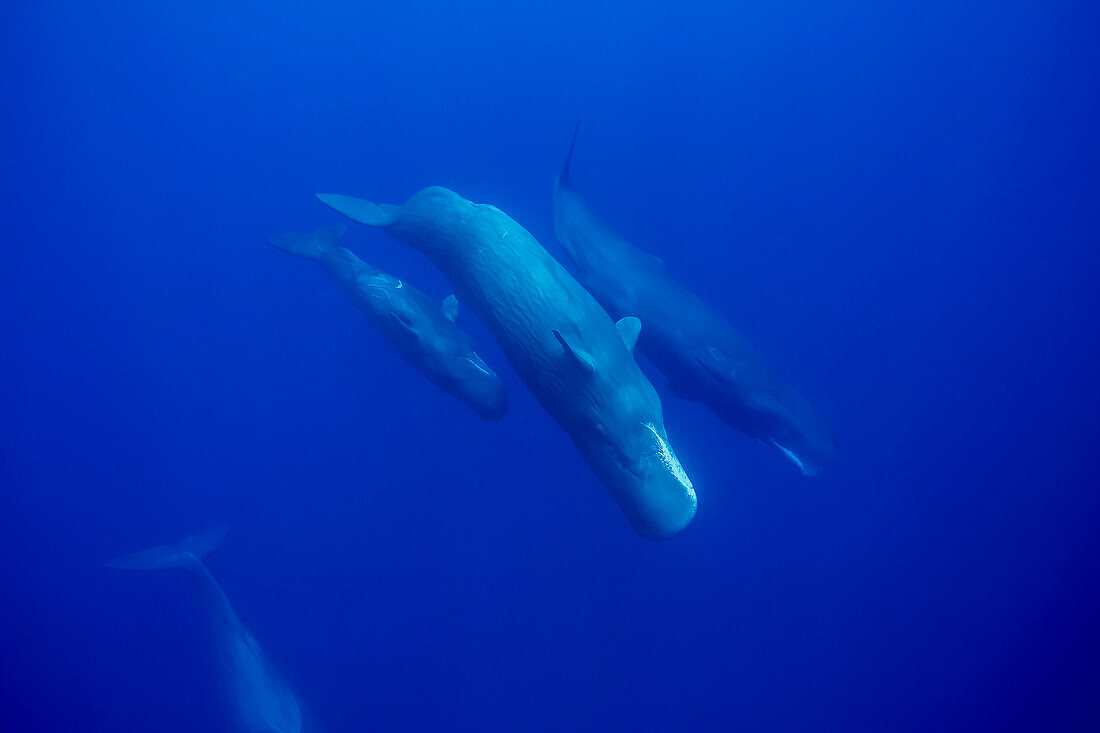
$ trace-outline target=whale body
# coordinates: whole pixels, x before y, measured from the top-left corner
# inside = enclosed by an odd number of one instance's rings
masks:
[[[312,233],[293,233],[272,237],[269,241],[275,247],[307,259],[318,261],[352,298],[365,318],[400,355],[438,386],[470,407],[486,420],[497,420],[505,413],[508,403],[506,389],[501,379],[474,350],[471,338],[456,324],[457,303],[451,295],[440,305],[410,284],[368,265],[349,250],[337,244],[344,231],[344,226],[322,228]]]
[[[667,441],[660,399],[632,356],[640,325],[637,318],[625,317],[616,324],[590,294],[517,222],[494,206],[474,203],[445,188],[430,187],[415,194],[403,206],[381,205],[337,194],[317,194],[323,202],[354,220],[378,228],[426,255],[449,279],[459,299],[485,323],[518,374],[543,407],[571,437],[578,450],[639,533],[650,538],[670,537],[688,524],[696,512],[696,492]]]
[[[773,372],[761,354],[731,326],[725,318],[672,278],[661,260],[640,250],[616,234],[591,211],[570,179],[570,164],[577,134],[555,183],[553,205],[556,237],[580,273],[586,286],[614,318],[625,313],[638,316],[645,324],[638,347],[668,378],[672,395],[701,402],[726,423],[775,449],[807,475],[818,474],[835,456],[835,447],[826,425],[800,394]]]
[[[216,548],[224,537],[227,527],[220,528],[188,537],[177,545],[159,546],[119,558],[108,563],[109,568],[124,570],[150,570],[183,569],[191,572],[197,580],[209,617],[231,693],[231,699],[241,730],[268,733],[297,733],[303,730],[303,717],[299,701],[278,672],[269,663],[259,645],[238,618],[222,589],[202,563],[202,559]]]

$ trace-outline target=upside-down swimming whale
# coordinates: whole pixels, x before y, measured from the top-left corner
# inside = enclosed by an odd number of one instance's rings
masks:
[[[224,538],[227,528],[222,527],[188,537],[178,544],[155,547],[119,558],[108,563],[107,567],[124,570],[151,570],[182,569],[192,572],[197,582],[206,605],[228,683],[232,703],[241,729],[258,733],[296,733],[303,730],[303,716],[299,701],[278,672],[268,663],[262,650],[237,616],[222,589],[201,561],[216,548]]]
[[[644,354],[666,375],[673,395],[703,403],[724,422],[778,450],[808,476],[818,473],[835,455],[835,446],[822,420],[797,392],[772,372],[761,355],[719,314],[672,278],[660,259],[639,250],[613,232],[588,208],[570,179],[570,164],[576,140],[576,131],[562,170],[555,180],[554,221],[557,238],[578,269],[585,284],[613,317],[632,313],[646,324],[638,343]]]
[[[447,189],[432,186],[415,194],[403,206],[379,205],[347,196],[319,193],[321,201],[354,220],[378,228],[426,255],[449,279],[459,299],[482,319],[532,394],[568,434],[598,478],[606,486],[637,532],[652,539],[672,536],[688,524],[696,512],[695,490],[668,443],[659,397],[632,357],[640,326],[638,318],[624,317],[616,324],[590,294],[517,222],[493,205],[476,204]]]
[[[304,258],[320,262],[330,276],[344,287],[365,317],[400,355],[441,388],[470,407],[486,420],[497,420],[505,413],[508,403],[506,390],[502,381],[474,350],[470,337],[456,325],[458,306],[453,295],[446,298],[441,306],[420,291],[405,282],[370,266],[338,243],[345,230],[342,226],[321,228],[313,233],[293,233],[272,237],[269,242],[278,248]]]

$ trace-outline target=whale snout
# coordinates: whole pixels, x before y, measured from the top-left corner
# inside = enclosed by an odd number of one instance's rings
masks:
[[[655,540],[670,538],[685,528],[695,516],[697,501],[694,486],[664,436],[664,429],[653,423],[638,423],[640,430],[630,442],[628,453],[614,450],[613,468],[616,474],[604,482],[615,487],[613,494],[626,515],[633,529],[644,537]]]
[[[674,487],[648,486],[647,491],[650,495],[645,499],[646,506],[644,512],[626,512],[632,528],[641,535],[649,539],[656,540],[668,539],[682,531],[694,518],[697,506],[697,499],[693,490],[681,491]]]
[[[665,539],[678,533],[693,519],[697,506],[697,499],[693,484],[664,436],[664,431],[651,423],[644,423],[645,434],[642,458],[631,468],[638,479],[636,490],[637,512],[628,512],[631,522],[636,531],[650,539]]]

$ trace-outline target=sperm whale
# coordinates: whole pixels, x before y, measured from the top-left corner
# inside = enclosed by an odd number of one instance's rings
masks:
[[[239,619],[223,590],[201,561],[220,544],[227,530],[225,526],[213,530],[193,535],[174,545],[158,546],[118,558],[106,564],[110,568],[121,570],[155,570],[182,569],[190,572],[196,579],[207,611],[228,684],[232,703],[242,730],[270,733],[297,733],[303,730],[303,718],[299,701],[282,677],[267,660],[261,648]]]
[[[421,251],[448,277],[459,299],[486,324],[519,376],[547,412],[566,430],[585,460],[617,502],[637,532],[652,539],[675,535],[689,523],[697,510],[694,487],[669,444],[658,395],[633,358],[633,348],[642,327],[637,318],[627,316],[614,323],[603,308],[520,224],[495,206],[474,203],[443,187],[428,187],[415,194],[401,206],[379,205],[339,194],[318,194],[321,201],[354,220],[381,229],[400,241]]]
[[[628,314],[640,317],[645,324],[638,347],[667,376],[672,395],[703,403],[724,422],[775,449],[806,475],[818,474],[835,456],[835,446],[823,420],[798,393],[775,373],[762,356],[724,317],[671,277],[663,262],[621,238],[592,212],[571,180],[570,166],[577,133],[555,183],[553,203],[555,229],[558,240],[580,272],[583,282],[613,317]]]
[[[320,229],[312,233],[292,233],[270,238],[270,243],[278,248],[301,257],[317,261],[349,294],[367,320],[400,355],[438,386],[470,407],[486,420],[497,420],[505,413],[508,403],[506,389],[501,379],[474,350],[472,340],[457,324],[458,305],[453,295],[446,298],[441,305],[408,283],[370,266],[349,250],[337,245],[345,227],[337,226]]]

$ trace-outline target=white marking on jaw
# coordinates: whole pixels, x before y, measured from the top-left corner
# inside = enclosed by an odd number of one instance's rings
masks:
[[[805,474],[806,470],[803,462],[790,450],[771,439],[772,446],[778,449],[786,456]]]
[[[471,352],[473,358],[464,356],[462,357],[475,366],[481,372],[489,376],[495,376],[495,373],[491,371],[481,358],[475,352]]]
[[[644,426],[652,433],[656,440],[658,445],[658,454],[663,464],[677,479],[682,485],[690,491],[693,491],[693,485],[680,463],[672,451],[670,447],[660,435],[653,425],[649,423],[644,423]]]

